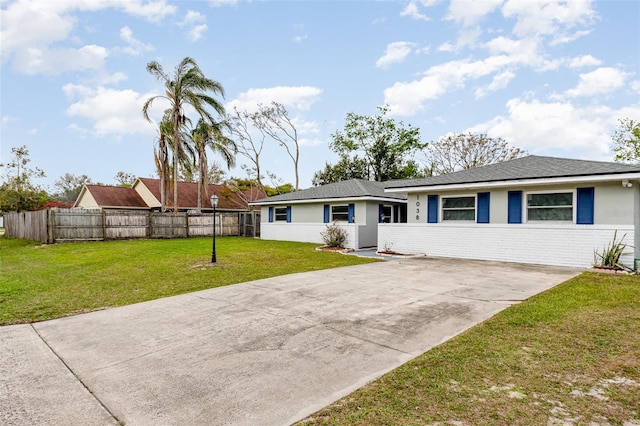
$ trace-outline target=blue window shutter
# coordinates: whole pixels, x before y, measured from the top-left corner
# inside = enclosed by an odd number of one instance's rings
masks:
[[[268,216],[268,220],[269,222],[273,222],[274,216],[274,209],[273,207],[269,207]]]
[[[324,223],[329,223],[330,221],[330,205],[326,204],[324,206]]]
[[[477,223],[490,223],[490,193],[488,192],[477,193]]]
[[[289,223],[291,222],[291,206],[287,206],[286,209],[286,222]]]
[[[579,224],[594,224],[594,187],[589,187],[587,188],[577,188],[577,200],[576,223]]]
[[[428,195],[427,202],[427,223],[438,223],[438,195]]]
[[[378,219],[378,223],[383,223],[384,215],[384,206],[383,204],[379,204],[379,210]]]
[[[354,223],[355,205],[353,204],[349,204],[348,207],[348,223]]]
[[[518,224],[522,223],[522,191],[508,191],[508,223],[513,224]]]

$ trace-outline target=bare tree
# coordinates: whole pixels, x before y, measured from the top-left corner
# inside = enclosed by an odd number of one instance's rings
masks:
[[[273,101],[269,106],[259,105],[258,111],[251,116],[254,126],[264,134],[276,141],[279,145],[284,148],[294,164],[295,182],[295,189],[299,190],[299,149],[298,132],[285,107],[280,103]]]
[[[246,111],[240,111],[234,107],[234,112],[227,116],[230,131],[235,138],[237,153],[249,160],[250,164],[250,168],[255,176],[256,181],[260,190],[264,191],[264,186],[262,182],[261,157],[266,137],[265,133],[256,130],[253,124],[253,114]]]
[[[427,167],[431,175],[438,175],[501,162],[517,158],[526,153],[519,148],[511,147],[506,141],[500,138],[491,138],[484,134],[478,134],[470,133],[456,133],[450,134],[430,143],[426,149]]]

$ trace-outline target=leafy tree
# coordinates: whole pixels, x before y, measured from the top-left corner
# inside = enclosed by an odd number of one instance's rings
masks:
[[[350,157],[343,155],[337,163],[332,165],[327,162],[325,164],[325,169],[315,172],[312,181],[313,186],[318,186],[341,181],[353,179],[369,179],[369,173],[366,160],[363,159],[357,156]]]
[[[208,184],[221,184],[225,181],[226,177],[226,172],[219,163],[214,161],[210,167],[208,173]]]
[[[379,115],[365,116],[352,113],[347,114],[344,132],[338,131],[331,136],[330,148],[342,158],[348,158],[358,165],[357,158],[365,162],[367,169],[368,180],[381,181],[393,179],[416,177],[405,174],[417,168],[407,166],[412,154],[428,145],[419,141],[419,129],[403,124],[385,116],[388,112],[388,106],[378,107]]]
[[[506,141],[500,138],[490,138],[486,134],[464,133],[454,133],[441,138],[435,142],[431,142],[426,151],[429,174],[438,175],[452,172],[501,162],[517,158],[526,153],[519,148],[511,147]]]
[[[70,173],[66,173],[54,182],[54,187],[58,189],[58,191],[54,197],[59,201],[66,203],[73,203],[77,198],[84,185],[93,183],[87,175],[76,176]]]
[[[186,147],[181,133],[183,126],[189,121],[184,109],[188,105],[193,108],[200,118],[213,125],[216,121],[206,107],[211,107],[219,115],[225,115],[224,105],[208,93],[224,97],[224,89],[221,83],[206,77],[195,61],[189,57],[185,57],[176,67],[172,75],[166,73],[161,65],[155,61],[148,62],[146,70],[165,85],[165,94],[153,96],[146,101],[142,110],[144,117],[151,122],[148,112],[149,108],[156,99],[161,98],[167,100],[170,105],[168,118],[173,130],[173,137],[171,145],[173,153],[173,183],[177,182],[180,157],[184,155]],[[174,183],[174,211],[178,210],[178,185]]]
[[[618,127],[612,137],[613,145],[613,150],[615,154],[615,161],[620,162],[640,164],[640,121],[635,121],[628,118],[624,118],[618,120]]]
[[[123,171],[119,171],[114,177],[114,180],[120,185],[118,186],[128,187],[132,187],[136,180],[136,175],[135,175],[131,173],[127,173]]]
[[[0,167],[5,169],[2,186],[0,184],[0,212],[19,211],[24,211],[37,209],[49,201],[49,197],[44,189],[34,183],[33,179],[46,177],[44,171],[36,167],[34,168],[29,167],[30,161],[28,147],[24,145],[19,147],[10,149],[14,158],[8,163],[0,164]]]

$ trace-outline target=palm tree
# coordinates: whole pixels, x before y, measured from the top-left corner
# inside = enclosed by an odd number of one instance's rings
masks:
[[[169,151],[173,134],[172,126],[169,115],[170,110],[166,110],[162,120],[159,123],[157,144],[154,148],[154,160],[160,181],[160,192],[161,210],[163,213],[166,209],[166,201],[171,179],[171,168],[169,160]]]
[[[191,137],[197,156],[198,182],[198,209],[201,209],[202,205],[208,198],[208,165],[206,149],[208,147],[215,153],[219,153],[223,158],[228,169],[235,165],[235,155],[237,152],[237,147],[234,141],[224,135],[222,131],[224,127],[229,128],[228,122],[220,122],[208,123],[201,119],[197,123],[196,127],[191,132]]]
[[[149,121],[148,109],[156,99],[161,98],[168,100],[170,105],[169,116],[173,132],[172,146],[173,154],[174,212],[178,210],[178,187],[177,182],[179,162],[186,149],[182,135],[181,130],[188,120],[184,110],[185,106],[190,105],[202,119],[210,123],[216,122],[206,107],[210,106],[218,115],[225,115],[224,106],[216,99],[207,93],[212,92],[224,97],[224,89],[221,83],[211,79],[206,78],[196,62],[191,57],[185,57],[176,67],[172,75],[165,73],[162,66],[156,61],[148,62],[146,70],[165,85],[165,94],[153,96],[146,101],[142,109],[144,117]]]

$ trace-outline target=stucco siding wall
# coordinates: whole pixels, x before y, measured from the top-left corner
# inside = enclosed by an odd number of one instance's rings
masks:
[[[323,204],[291,204],[292,218],[292,222],[297,223],[322,223],[324,216],[324,209]]]
[[[261,225],[261,239],[269,240],[288,241],[306,242],[323,244],[321,233],[326,229],[327,225],[323,223],[275,223],[263,222]],[[356,224],[341,223],[339,226],[345,230],[347,234],[347,239],[345,243],[345,248],[355,249],[358,240],[359,226]]]
[[[634,222],[634,194],[637,190],[637,184],[630,188],[622,187],[620,182],[596,186],[594,193],[594,223],[599,224],[624,225],[632,225]]]
[[[470,224],[441,224],[383,224],[379,226],[378,237],[378,246],[381,250],[386,244],[396,251],[409,254],[424,254],[429,256],[487,260],[578,267],[592,267],[594,260],[594,250],[600,251],[613,239],[614,230],[618,230],[618,238],[627,233],[626,242],[633,246],[634,227],[630,225],[626,226],[608,225],[526,225],[486,224],[482,225]],[[634,251],[629,246],[622,257],[622,262],[630,267],[634,266]]]

